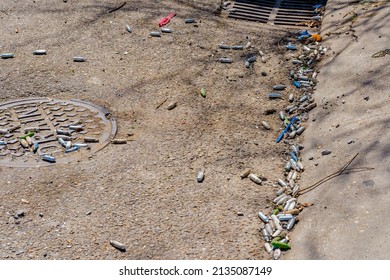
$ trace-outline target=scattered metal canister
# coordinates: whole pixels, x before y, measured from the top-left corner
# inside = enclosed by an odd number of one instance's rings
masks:
[[[272,201],[275,203],[283,197],[288,195],[284,194],[286,193],[283,193],[281,194]]]
[[[298,160],[297,165],[300,170],[304,170],[304,168],[303,164],[299,161]]]
[[[289,182],[292,178],[292,176],[294,171],[292,170],[290,170],[288,174],[287,179]]]
[[[232,63],[232,60],[229,58],[221,58],[218,60],[222,63]]]
[[[288,161],[285,166],[284,169],[287,173],[288,172],[291,170],[291,163]]]
[[[278,229],[282,231],[283,229],[281,225],[280,226],[280,222],[276,215],[271,215],[271,218],[273,221],[276,229]]]
[[[298,160],[298,159],[295,154],[296,153],[291,152],[289,153],[292,159],[297,162]]]
[[[126,251],[126,248],[124,244],[114,240],[110,240],[110,244],[115,248],[123,252]]]
[[[258,211],[258,216],[264,223],[268,223],[269,222],[269,218],[266,216],[260,211],[259,213]]]
[[[292,165],[292,169],[299,171],[300,171],[300,169],[297,164],[293,159],[290,159],[291,165]]]
[[[253,56],[249,56],[246,60],[247,62],[252,63],[256,61],[257,59],[256,55],[251,55]]]
[[[266,229],[269,235],[272,235],[274,231],[271,226],[270,223],[266,223],[265,225],[265,229]]]
[[[63,135],[57,135],[56,138],[57,140],[61,138],[61,139],[65,141],[69,141],[73,140],[73,138],[69,136]],[[44,137],[46,139],[50,137]],[[51,136],[53,136],[52,134]]]
[[[297,179],[298,173],[297,171],[294,171],[292,175],[292,178],[291,179],[295,181]]]
[[[267,122],[263,121],[261,123],[264,128],[268,130],[270,130],[270,126]]]
[[[284,196],[286,197],[283,197],[276,202],[277,205],[283,205],[283,203],[284,203],[288,200],[288,196]]]
[[[297,130],[293,131],[289,134],[289,138],[291,139],[295,138],[296,134],[297,134],[296,131]]]
[[[296,204],[296,201],[292,201],[289,205],[288,209],[285,211],[289,211],[295,208]]]
[[[98,138],[90,137],[84,137],[84,142],[87,143],[94,143],[99,142],[99,139]]]
[[[293,218],[293,215],[289,214],[281,214],[277,215],[277,216],[280,221],[288,221]]]
[[[295,145],[291,145],[291,148],[295,155],[298,156],[299,155],[299,151],[297,147]]]
[[[69,128],[71,130],[78,131],[82,131],[83,130],[83,126],[81,125],[70,125]]]
[[[204,171],[200,171],[197,175],[196,180],[197,178],[197,182],[201,183],[201,181],[202,183],[205,177],[205,175]]]
[[[299,128],[296,133],[298,134],[296,135],[298,135],[302,134],[305,129],[305,127],[303,126]]]
[[[47,53],[47,51],[45,50],[34,50],[33,53],[33,55],[46,55]]]
[[[243,50],[244,47],[241,45],[235,45],[230,48],[233,50]]]
[[[252,173],[248,175],[249,179],[255,183],[260,185],[262,184],[262,180],[256,175]]]
[[[191,18],[187,18],[186,20],[185,18],[185,23],[189,24],[190,23],[194,23],[197,21],[195,19]]]
[[[285,120],[285,116],[283,112],[284,111],[280,111],[279,114],[280,119],[283,121]]]
[[[289,230],[290,230],[294,227],[296,220],[296,218],[294,217],[292,218],[288,221],[286,229]]]
[[[293,45],[289,44],[285,46],[287,49],[292,50],[297,50],[297,47]]]
[[[172,33],[172,30],[168,28],[161,28],[161,32],[164,33]]]
[[[85,62],[86,60],[86,58],[81,56],[75,56],[74,58],[73,56],[73,61],[76,62]]]
[[[270,99],[275,99],[280,98],[283,96],[279,93],[269,93],[268,96]]]
[[[16,56],[12,53],[3,53],[2,55],[1,53],[1,58],[6,59],[13,58]]]
[[[274,249],[273,255],[273,259],[276,260],[280,259],[281,253],[281,251],[278,247],[275,251]]]
[[[282,231],[283,230],[277,229],[272,235],[272,237],[276,237],[280,235]]]
[[[83,147],[88,147],[88,144],[84,143],[74,143],[73,145],[76,147],[82,148]]]
[[[62,135],[71,136],[71,131],[58,130],[57,128],[56,132],[58,135]]]
[[[150,32],[149,35],[153,37],[161,37],[161,33],[156,31],[152,31],[154,32]]]
[[[292,195],[294,196],[298,193],[299,189],[299,185],[297,184],[296,184],[293,190]]]
[[[79,147],[77,146],[73,146],[75,147],[67,148],[65,151],[65,153],[69,153],[79,150]]]
[[[42,160],[52,163],[55,163],[56,161],[55,157],[48,155],[44,155],[42,158]]]
[[[66,148],[66,141],[64,139],[60,138],[58,138],[58,141],[61,145],[62,146],[65,148]]]
[[[38,141],[37,143],[36,141],[33,145],[33,153],[36,153],[39,147]]]
[[[177,106],[177,102],[173,102],[171,103],[167,106],[167,110],[171,110],[175,108]]]
[[[287,183],[282,180],[283,179],[278,179],[278,184],[283,187],[287,187]]]
[[[287,87],[285,85],[281,84],[279,85],[277,85],[273,86],[273,89],[276,90],[283,90]]]
[[[278,190],[276,194],[279,196],[284,193],[284,192],[286,189],[287,188],[283,187],[282,188]]]
[[[223,44],[219,44],[221,45],[218,45],[220,49],[230,49],[231,47],[227,45]]]
[[[289,199],[288,202],[287,200],[283,209],[283,211],[287,211],[291,203]]]
[[[312,103],[308,105],[305,109],[306,113],[307,112],[315,108],[316,106],[317,108],[317,103]]]
[[[273,250],[271,244],[267,242],[265,242],[264,245],[264,247],[267,252],[268,253],[272,253]]]
[[[270,242],[271,241],[271,237],[270,236],[265,228],[264,227],[261,231],[262,234],[264,239],[266,242]]]

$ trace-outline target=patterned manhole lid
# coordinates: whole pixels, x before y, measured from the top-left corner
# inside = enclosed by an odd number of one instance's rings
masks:
[[[32,167],[45,166],[77,160],[96,152],[107,145],[116,134],[116,122],[109,117],[109,113],[106,109],[84,101],[72,99],[67,101],[44,98],[33,98],[29,99],[18,100],[0,104],[0,166],[21,167]]]
[[[327,0],[237,0],[233,1],[225,1],[225,8],[228,13],[228,17],[236,19],[240,19],[265,23],[276,25],[280,25],[293,26],[302,25],[306,22],[311,21],[315,21],[314,19],[319,16],[322,7],[325,7]]]

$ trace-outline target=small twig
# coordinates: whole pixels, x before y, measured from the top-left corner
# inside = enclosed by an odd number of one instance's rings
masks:
[[[156,108],[156,110],[162,106],[167,100],[169,98],[165,98]]]
[[[125,6],[126,2],[127,1],[124,2],[119,6],[109,11],[108,13],[112,13],[120,9]]]
[[[296,197],[303,194],[308,192],[316,188],[323,183],[329,180],[342,174],[349,174],[349,173],[365,171],[375,169],[373,168],[368,167],[352,168],[348,168],[348,167],[358,155],[358,152],[356,155],[341,168],[338,171],[331,174],[323,178],[314,184],[298,191],[296,195]]]

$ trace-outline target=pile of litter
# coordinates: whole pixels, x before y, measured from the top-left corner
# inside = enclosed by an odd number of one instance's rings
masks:
[[[291,65],[289,73],[289,78],[291,81],[291,86],[299,90],[297,95],[291,94],[288,97],[290,105],[286,107],[284,111],[279,112],[280,119],[284,128],[282,132],[276,140],[277,143],[283,140],[289,147],[288,154],[284,168],[285,176],[285,180],[279,178],[277,183],[280,187],[273,201],[273,208],[272,212],[265,214],[259,211],[258,216],[262,222],[260,229],[261,234],[265,241],[264,248],[275,259],[279,259],[283,250],[290,250],[288,233],[291,231],[298,220],[298,216],[301,210],[311,204],[302,204],[298,202],[297,198],[299,194],[300,187],[297,182],[301,174],[304,170],[304,166],[300,160],[300,151],[304,148],[298,141],[299,136],[305,131],[305,123],[308,119],[308,112],[317,106],[313,95],[316,83],[317,73],[315,69],[316,63],[320,61],[328,48],[321,45],[321,36],[318,34],[310,34],[306,29],[298,33],[294,42],[291,41],[282,47],[288,52],[295,52],[294,59],[291,60]],[[268,98],[282,98],[283,94],[278,92],[284,92],[288,86],[285,85],[274,85],[273,90],[277,92],[269,93]],[[262,122],[263,126],[267,129],[268,123]],[[250,173],[250,178],[254,181],[254,175]]]

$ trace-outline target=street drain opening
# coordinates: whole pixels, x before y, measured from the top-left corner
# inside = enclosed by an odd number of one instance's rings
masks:
[[[327,0],[313,0],[315,1],[307,0],[237,0],[233,1],[225,1],[223,9],[226,10],[229,18],[260,22],[275,25],[295,26],[304,25],[311,27],[318,27],[321,19],[321,14],[326,4]]]
[[[116,133],[116,123],[114,119],[110,118],[107,110],[99,106],[84,101],[72,99],[67,101],[44,98],[32,98],[12,101],[0,104],[0,166],[19,167],[36,167],[71,162],[92,154],[103,148],[112,140]]]

